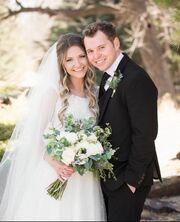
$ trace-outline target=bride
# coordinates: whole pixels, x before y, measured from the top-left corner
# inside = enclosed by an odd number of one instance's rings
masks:
[[[63,128],[63,118],[68,114],[73,114],[74,118],[79,119],[97,115],[98,110],[96,100],[95,77],[94,73],[88,63],[81,36],[69,33],[61,36],[57,42],[49,49],[42,62],[39,69],[38,81],[29,94],[25,107],[26,109],[21,121],[17,124],[12,136],[7,150],[3,157],[0,167],[0,220],[5,221],[37,221],[41,220],[52,221],[70,221],[74,220],[83,221],[103,221],[106,219],[104,203],[100,185],[99,179],[89,172],[82,177],[70,167],[53,159],[46,153],[43,141],[43,133],[50,122],[56,127]],[[58,178],[62,180],[68,179],[68,184],[61,200],[55,200],[47,194],[47,187]]]

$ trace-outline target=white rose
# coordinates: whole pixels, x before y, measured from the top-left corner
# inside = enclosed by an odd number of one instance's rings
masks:
[[[86,149],[87,150],[89,146],[89,143],[86,141],[82,141],[78,143],[77,143],[75,147],[77,153],[80,149]]]
[[[91,143],[96,143],[97,142],[97,138],[95,134],[93,132],[92,135],[91,133],[89,137],[88,135],[87,141]]]
[[[79,154],[78,157],[80,160],[83,160],[87,158],[87,155],[85,154]]]
[[[64,132],[61,132],[60,136],[61,138],[65,137],[71,144],[74,144],[78,139],[77,134],[72,132],[68,132],[62,131]]]
[[[87,139],[87,135],[81,132],[80,131],[79,137],[81,137],[81,140],[86,140]]]
[[[60,140],[61,138],[60,134],[59,136],[58,134],[56,137],[57,140]]]
[[[87,150],[87,156],[95,155],[98,154],[102,154],[103,152],[104,151],[102,146],[100,142],[98,141],[95,143],[90,143]]]
[[[74,149],[71,147],[68,148],[63,152],[62,157],[62,162],[66,164],[67,165],[69,165],[74,161],[75,153]]]

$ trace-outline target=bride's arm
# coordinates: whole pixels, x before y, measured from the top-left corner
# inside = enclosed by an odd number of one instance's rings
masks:
[[[49,122],[51,122],[53,119],[54,114],[56,114],[55,112],[56,104],[58,96],[56,91],[52,89],[49,89],[47,93],[46,91],[46,95],[42,101],[41,108],[41,109],[45,110],[50,109],[49,115],[45,115],[46,117],[44,119],[42,127],[43,131],[44,132]],[[56,172],[60,179],[70,177],[74,171],[72,167],[65,165],[65,164],[54,159],[45,151],[43,157]]]

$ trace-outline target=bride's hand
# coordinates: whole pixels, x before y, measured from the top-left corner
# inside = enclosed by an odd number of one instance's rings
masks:
[[[73,168],[66,165],[65,164],[55,160],[52,161],[52,166],[60,177],[61,181],[63,178],[63,181],[69,178],[74,172]]]
[[[47,160],[47,161],[54,169],[58,175],[60,180],[64,181],[65,180],[69,178],[74,172],[73,168],[64,164],[65,163],[60,162],[56,160],[55,160],[47,154],[45,154],[45,160]]]

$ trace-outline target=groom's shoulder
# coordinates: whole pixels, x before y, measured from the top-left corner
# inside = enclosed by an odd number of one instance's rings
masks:
[[[137,80],[144,79],[150,80],[152,81],[149,75],[143,67],[142,67],[133,60],[134,59],[129,58],[129,60],[126,68],[127,76],[127,77],[133,81],[133,80]]]
[[[153,81],[150,76],[146,71],[144,68],[139,65],[133,60],[130,57],[126,66],[125,71],[126,81],[125,81],[127,86],[129,85],[131,88],[134,84],[135,85],[138,83],[143,86],[143,84],[145,88],[148,85],[150,85],[156,88],[156,87]]]

